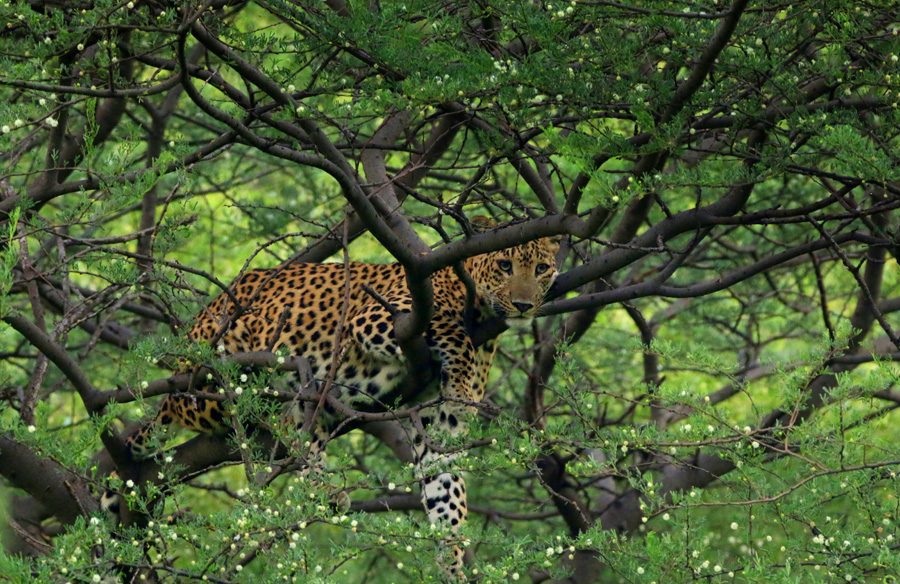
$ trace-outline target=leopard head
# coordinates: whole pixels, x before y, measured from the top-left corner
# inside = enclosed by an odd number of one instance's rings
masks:
[[[473,257],[467,263],[467,269],[474,281],[479,300],[490,308],[495,315],[504,317],[512,324],[525,322],[533,319],[542,303],[548,290],[558,275],[555,258],[561,237],[557,236],[535,240],[521,245]],[[485,225],[482,221],[480,226],[483,230]]]

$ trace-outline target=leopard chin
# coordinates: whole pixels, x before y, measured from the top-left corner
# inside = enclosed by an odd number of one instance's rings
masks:
[[[505,320],[510,330],[521,332],[530,330],[533,322],[534,318],[529,316],[507,316]]]

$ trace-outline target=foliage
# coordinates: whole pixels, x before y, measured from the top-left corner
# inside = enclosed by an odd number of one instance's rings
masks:
[[[299,439],[281,418],[292,390],[277,356],[249,368],[183,337],[193,315],[244,270],[290,261],[401,261],[414,288],[463,258],[551,235],[565,235],[560,274],[534,326],[504,333],[484,404],[465,437],[445,441],[467,479],[471,517],[459,536],[468,545],[467,576],[485,582],[880,582],[900,578],[897,422],[900,288],[898,272],[900,25],[893,2],[591,1],[368,2],[356,1],[50,2],[0,4],[0,162],[0,462],[7,523],[0,579],[16,582],[259,582],[426,582],[446,579],[435,562],[446,534],[423,517],[403,423],[361,411],[368,425],[329,442],[326,486],[294,473]],[[183,370],[203,364],[239,422],[229,435],[194,437],[144,462],[128,461],[121,442]],[[100,511],[99,498],[107,487],[122,493],[121,513]],[[503,227],[477,234],[467,218],[489,215]],[[426,299],[406,322],[411,331],[432,308]]]

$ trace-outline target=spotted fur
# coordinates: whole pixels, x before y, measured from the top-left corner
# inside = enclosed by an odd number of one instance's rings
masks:
[[[350,405],[371,400],[388,403],[407,367],[395,339],[392,314],[383,304],[385,300],[396,311],[409,311],[411,303],[403,268],[398,264],[320,264],[296,263],[271,269],[249,271],[231,285],[232,296],[223,293],[199,314],[189,336],[196,341],[213,341],[225,325],[226,331],[218,341],[226,353],[287,349],[290,354],[308,357],[316,380],[327,377],[332,366],[334,343],[339,342],[333,393]],[[483,396],[495,349],[493,341],[474,347],[464,323],[466,288],[450,268],[433,275],[434,313],[425,337],[441,369],[441,395],[451,399],[421,417],[424,425],[440,436],[459,436],[475,408],[462,402],[478,402]],[[476,321],[495,314],[514,321],[533,318],[557,273],[554,261],[559,239],[549,238],[468,259],[464,266],[474,282],[477,295],[473,313]],[[448,470],[453,457],[432,451],[420,435],[414,444],[423,501],[429,519],[455,534],[467,515],[465,480]],[[224,430],[230,425],[219,403],[184,394],[170,394],[165,398],[154,420],[128,440],[135,458],[145,457],[152,429],[175,422],[201,433]],[[310,456],[315,457],[324,447],[332,419],[325,415],[312,430]],[[441,563],[453,578],[462,578],[462,550],[450,544]],[[345,307],[344,327],[337,333]],[[242,305],[237,311],[234,299]]]

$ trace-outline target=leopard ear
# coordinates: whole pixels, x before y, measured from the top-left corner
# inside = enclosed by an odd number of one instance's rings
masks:
[[[561,241],[563,240],[564,235],[557,235],[546,238],[546,239],[554,251],[554,253],[559,250]]]
[[[470,218],[470,223],[474,232],[481,233],[489,231],[498,225],[488,217],[480,215]]]

